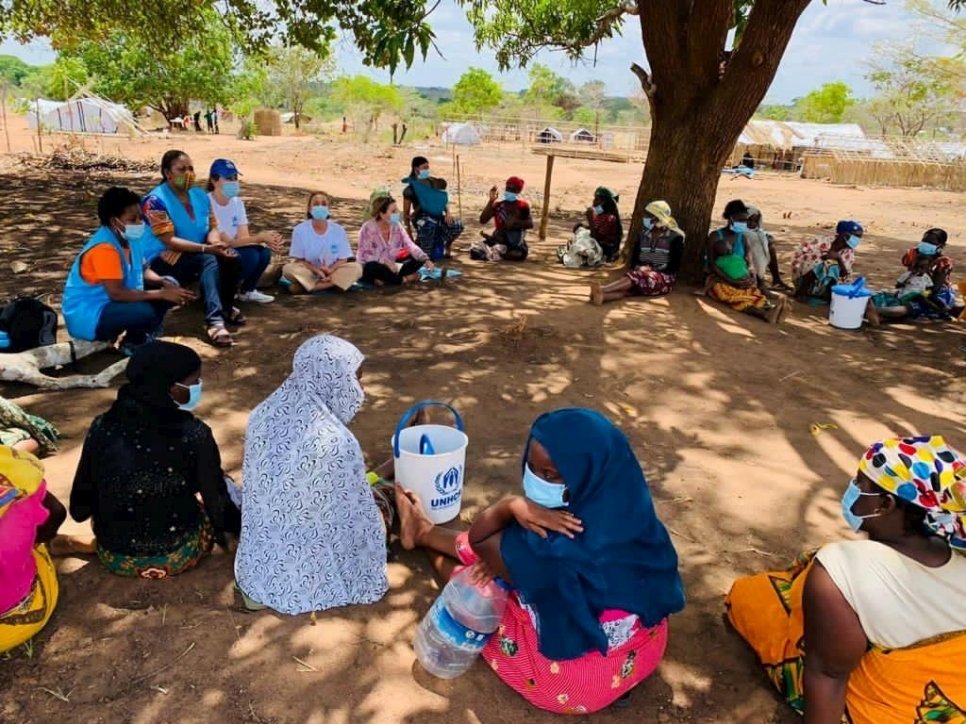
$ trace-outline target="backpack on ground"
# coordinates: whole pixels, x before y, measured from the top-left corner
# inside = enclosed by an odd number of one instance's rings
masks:
[[[54,344],[56,340],[58,327],[58,315],[52,308],[36,299],[29,297],[20,297],[0,309],[0,331],[6,334],[10,346],[0,351],[14,353]]]

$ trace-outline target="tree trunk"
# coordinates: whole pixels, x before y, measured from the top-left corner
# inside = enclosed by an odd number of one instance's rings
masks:
[[[147,104],[162,114],[168,122],[175,118],[182,118],[188,114],[188,101],[179,99],[170,99],[170,98],[153,105]]]
[[[724,74],[720,70],[720,59],[732,20],[733,0],[652,0],[639,3],[643,42],[652,71],[650,75],[636,64],[632,66],[649,100],[652,121],[650,143],[628,238],[635,239],[640,232],[645,205],[655,200],[666,200],[687,238],[680,276],[689,281],[698,281],[702,274],[702,261],[721,170],[733,150],[740,134],[761,102],[772,81],[796,23],[811,0],[756,0],[740,43],[731,56]]]

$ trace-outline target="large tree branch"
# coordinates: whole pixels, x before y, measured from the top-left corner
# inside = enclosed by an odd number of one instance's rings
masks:
[[[596,19],[596,28],[589,39],[588,45],[595,45],[604,39],[612,36],[615,27],[621,23],[625,15],[639,15],[639,10],[638,5],[636,0],[627,0],[622,5],[609,9]]]
[[[630,70],[638,77],[643,91],[648,98],[652,97],[656,91],[656,87],[647,71],[636,63],[631,63]]]

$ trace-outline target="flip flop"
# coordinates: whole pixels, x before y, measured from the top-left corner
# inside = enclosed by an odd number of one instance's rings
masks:
[[[230,333],[223,324],[217,324],[206,328],[207,339],[216,347],[227,348],[233,346],[233,340]]]

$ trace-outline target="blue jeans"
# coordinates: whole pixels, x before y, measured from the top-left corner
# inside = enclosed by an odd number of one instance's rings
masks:
[[[271,260],[272,253],[269,248],[259,245],[250,245],[252,246],[236,247],[240,269],[240,291],[244,293],[252,291],[256,288],[257,283],[268,266]]]
[[[127,332],[125,342],[134,345],[142,344],[150,337],[154,337],[160,334],[164,317],[172,305],[166,302],[154,301],[126,302],[111,301],[102,310],[95,333],[96,339],[102,341],[113,341],[123,332]]]
[[[151,269],[161,276],[170,276],[176,279],[181,286],[185,287],[198,280],[200,284],[201,294],[205,308],[205,321],[208,326],[223,324],[225,320],[224,309],[231,311],[237,286],[240,266],[238,258],[225,260],[211,254],[197,253],[182,253],[174,266],[159,257],[151,263]]]

